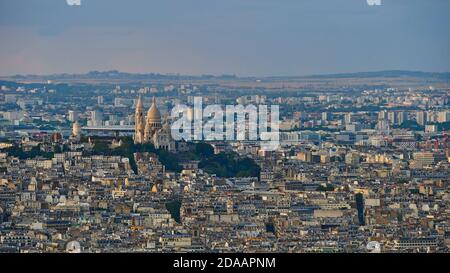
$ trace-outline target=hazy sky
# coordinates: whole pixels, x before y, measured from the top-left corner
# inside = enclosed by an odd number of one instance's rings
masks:
[[[66,72],[71,73],[114,69],[130,72],[149,72],[195,74],[235,74],[245,76],[286,75],[296,75],[400,69],[432,71],[450,71],[450,0],[382,0],[382,6],[368,6],[365,0],[82,0],[82,6],[68,6],[65,0],[0,0],[0,75],[10,75],[20,73],[44,74]]]

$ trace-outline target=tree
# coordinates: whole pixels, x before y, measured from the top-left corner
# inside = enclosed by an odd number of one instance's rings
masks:
[[[180,211],[181,207],[182,204],[180,200],[174,200],[165,204],[166,209],[169,211],[172,217],[177,223],[181,223],[181,215]]]
[[[203,157],[209,157],[213,155],[214,153],[214,148],[210,145],[206,143],[196,143],[195,148],[195,154],[196,154]]]
[[[43,157],[49,159],[53,158],[54,154],[55,153],[41,151],[40,146],[39,144],[38,146],[34,147],[29,151],[25,151],[21,148],[17,146],[13,146],[4,150],[11,156],[17,157],[20,159],[32,159],[38,157]]]
[[[108,155],[111,151],[111,150],[108,144],[104,142],[98,141],[97,141],[94,143],[93,152],[96,154]]]
[[[397,126],[398,128],[403,129],[407,129],[417,131],[422,131],[424,130],[424,126],[419,125],[416,121],[412,120],[406,120],[408,121],[404,121],[401,125]]]
[[[260,167],[255,163],[253,159],[249,158],[241,158],[235,153],[220,153],[210,157],[202,159],[199,164],[199,167],[203,169],[208,173],[215,174],[219,177],[260,177]]]

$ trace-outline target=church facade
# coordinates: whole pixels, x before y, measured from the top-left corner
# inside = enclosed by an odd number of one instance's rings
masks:
[[[162,124],[162,120],[161,115],[157,107],[155,98],[153,98],[152,104],[147,113],[146,117],[144,119],[144,108],[142,100],[140,95],[136,104],[135,115],[135,129],[134,144],[141,144],[150,143],[154,145],[156,149],[164,149],[168,151],[176,151],[176,143],[172,138],[169,124]]]

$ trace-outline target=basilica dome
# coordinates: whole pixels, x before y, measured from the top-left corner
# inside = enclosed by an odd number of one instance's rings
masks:
[[[151,106],[147,113],[147,122],[161,122],[161,115],[156,105],[156,101],[154,97],[153,100],[153,101]]]

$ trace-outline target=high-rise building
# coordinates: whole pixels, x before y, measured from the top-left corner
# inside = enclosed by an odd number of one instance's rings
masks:
[[[98,105],[102,105],[104,102],[104,97],[103,96],[99,96],[98,95],[97,100]]]
[[[399,113],[398,111],[397,118],[398,124],[400,125],[408,120],[408,117],[407,112],[401,111]]]
[[[345,124],[351,124],[352,122],[352,113],[346,113],[344,118]]]
[[[441,123],[450,121],[450,112],[448,111],[442,111],[438,113],[437,122]]]
[[[93,110],[95,111],[91,111],[91,125],[94,126],[99,126],[103,125],[103,113],[99,110]]]
[[[378,120],[387,120],[388,118],[388,114],[386,110],[382,110],[384,111],[380,111],[378,114]]]
[[[332,119],[331,115],[332,116],[330,112],[323,112],[322,114],[322,118],[320,118],[324,121],[328,121]]]
[[[69,111],[68,112],[68,119],[70,122],[74,122],[77,121],[78,117],[78,113],[75,111],[71,110]]]
[[[387,117],[388,115],[388,120],[390,123],[391,124],[398,124],[397,113],[395,112],[388,112]]]
[[[423,111],[417,111],[416,114],[416,122],[420,125],[424,126],[426,124],[427,120],[427,113]]]

